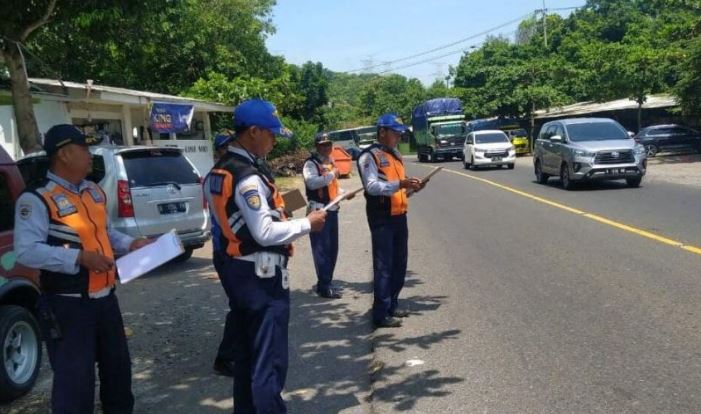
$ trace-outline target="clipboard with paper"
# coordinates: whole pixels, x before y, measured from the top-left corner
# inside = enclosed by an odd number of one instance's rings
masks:
[[[434,169],[427,175],[421,179],[422,183],[426,182],[432,177],[444,168],[442,167],[437,167]],[[407,192],[407,196],[409,196],[413,195],[417,191],[409,190]]]
[[[362,191],[364,187],[360,187],[360,188],[345,193],[338,196],[323,208],[324,211],[328,211],[331,208],[337,205],[342,201],[347,199]]]
[[[120,283],[124,284],[143,275],[169,261],[185,252],[185,250],[179,237],[175,231],[170,231],[158,237],[155,241],[129,253],[121,257],[116,260],[116,265],[120,279]]]

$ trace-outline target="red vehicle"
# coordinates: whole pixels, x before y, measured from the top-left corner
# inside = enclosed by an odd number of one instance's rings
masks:
[[[39,272],[16,263],[13,245],[14,212],[15,202],[24,188],[24,184],[21,174],[12,158],[0,146],[0,401],[10,401],[28,392],[33,386],[38,374],[41,363],[42,345],[36,310],[39,293],[38,284]]]

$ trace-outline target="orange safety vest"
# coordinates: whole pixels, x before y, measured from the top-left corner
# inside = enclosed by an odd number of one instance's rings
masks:
[[[397,216],[405,214],[408,206],[406,189],[400,189],[390,196],[376,196],[364,193],[366,200],[366,209],[369,217],[382,217]],[[393,152],[387,150],[384,146],[377,144],[373,144],[362,152],[369,152],[378,168],[378,176],[381,181],[398,181],[406,178],[405,170],[402,159]],[[362,171],[361,165],[358,171]]]
[[[212,225],[219,226],[218,231],[212,231],[213,235],[220,238],[219,245],[224,246],[227,254],[234,257],[245,256],[260,251],[267,251],[292,256],[293,250],[292,244],[272,246],[262,246],[252,236],[235,201],[235,189],[237,184],[250,175],[259,175],[270,190],[271,195],[267,198],[267,202],[271,209],[272,220],[276,222],[288,220],[284,209],[285,205],[281,195],[274,184],[274,180],[257,169],[250,160],[236,153],[228,152],[213,168],[207,178],[204,189],[209,192],[210,204],[214,219]]]
[[[328,204],[329,202],[337,197],[339,187],[337,178],[334,178],[328,185],[312,191],[305,183],[307,200],[314,201],[324,204]],[[317,168],[319,176],[323,176],[331,172],[335,166],[332,160],[328,163],[323,163],[315,153],[306,161],[312,161]]]
[[[47,245],[97,252],[109,258],[115,258],[107,231],[108,219],[105,194],[97,184],[88,181],[88,187],[77,194],[69,190],[53,181],[46,179],[42,184],[30,191],[39,196],[44,202],[49,213],[49,227]],[[41,289],[46,292],[80,294],[86,295],[115,285],[115,269],[104,272],[95,272],[81,266],[78,273],[74,275],[41,270],[40,279]]]

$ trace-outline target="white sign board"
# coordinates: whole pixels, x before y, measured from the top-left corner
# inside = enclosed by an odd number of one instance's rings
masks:
[[[213,160],[212,143],[208,140],[153,140],[153,145],[161,147],[175,147],[183,149],[183,154],[193,163],[202,177],[203,177],[210,171],[214,164]]]

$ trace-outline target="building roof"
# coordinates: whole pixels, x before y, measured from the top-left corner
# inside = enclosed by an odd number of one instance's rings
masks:
[[[92,102],[99,101],[123,105],[147,105],[153,102],[168,102],[190,104],[194,105],[194,110],[209,112],[233,112],[233,106],[191,98],[123,88],[102,85],[81,83],[40,78],[29,78],[30,83],[37,86],[50,93],[64,95],[74,101],[83,101],[89,98]],[[88,89],[91,94],[88,98]]]
[[[638,104],[635,100],[627,99],[620,99],[607,102],[596,102],[588,101],[560,107],[556,107],[535,111],[534,116],[537,119],[543,119],[561,117],[586,115],[601,112],[634,109],[638,109]],[[662,94],[658,95],[648,95],[646,101],[642,106],[643,109],[660,108],[673,107],[678,105],[674,97],[670,95]]]

